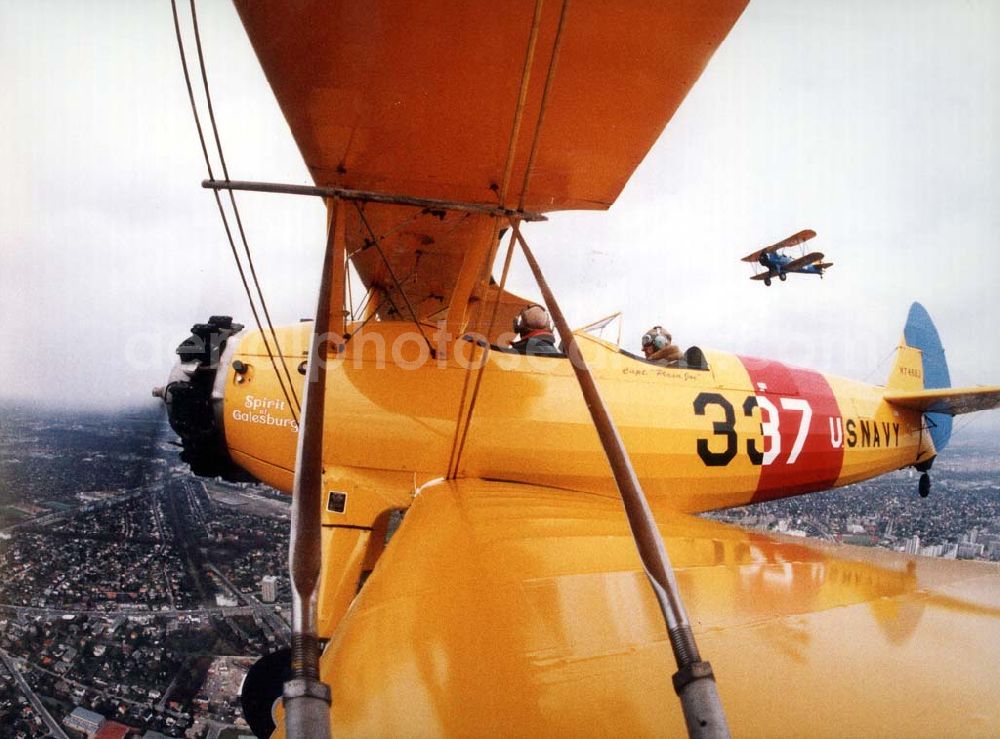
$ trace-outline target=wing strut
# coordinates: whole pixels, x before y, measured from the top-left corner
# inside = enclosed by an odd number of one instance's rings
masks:
[[[520,224],[516,219],[512,224],[514,236],[520,244],[555,324],[565,344],[565,351],[571,362],[614,476],[640,557],[663,614],[678,670],[673,676],[674,688],[680,698],[689,735],[693,737],[729,737],[729,732],[710,663],[701,660],[666,550],[645,496],[617,430],[566,320],[542,274],[539,266],[520,231]]]
[[[343,188],[310,186],[279,183],[221,180],[208,179],[201,182],[203,188],[213,190],[245,191],[297,195],[315,196],[353,201],[372,202],[384,204],[422,207],[431,211],[438,210],[451,210],[491,215],[497,217],[515,217],[529,221],[547,221],[545,214],[512,209],[485,203],[423,198],[383,192],[365,191]]]
[[[298,438],[291,516],[292,522],[289,552],[292,595],[291,679],[284,684],[284,703],[286,715],[286,735],[292,737],[330,737],[330,689],[320,678],[317,601],[321,566],[321,532],[323,425],[326,383],[327,343],[332,338],[339,342],[333,351],[339,351],[343,335],[343,284],[345,264],[343,201],[335,199],[329,209],[330,220],[315,319],[310,345],[307,375],[303,395],[301,426]],[[333,315],[341,317],[333,326],[330,321]]]

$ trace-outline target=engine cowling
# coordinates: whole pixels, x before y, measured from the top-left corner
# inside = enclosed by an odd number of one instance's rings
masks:
[[[207,477],[220,477],[228,481],[239,482],[252,481],[256,479],[234,463],[227,449],[222,413],[224,398],[223,373],[219,372],[220,367],[226,367],[238,344],[244,327],[229,316],[211,316],[206,323],[198,323],[191,327],[191,335],[177,347],[178,362],[172,369],[165,387],[154,389],[153,394],[162,398],[166,406],[170,425],[180,438],[183,446],[180,458],[189,465],[194,474]]]

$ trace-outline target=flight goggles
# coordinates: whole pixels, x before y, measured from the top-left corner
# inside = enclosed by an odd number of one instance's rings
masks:
[[[658,350],[666,346],[670,340],[668,336],[664,334],[651,332],[643,335],[641,341],[641,346],[645,348],[651,345],[655,347]]]

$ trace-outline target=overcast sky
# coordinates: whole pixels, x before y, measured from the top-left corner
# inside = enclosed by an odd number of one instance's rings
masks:
[[[871,382],[883,382],[911,300],[923,301],[938,325],[956,385],[1000,384],[1000,291],[997,284],[1000,167],[1000,1],[812,2],[754,0],[610,212],[560,214],[525,231],[573,323],[581,324],[618,310],[625,311],[624,345],[636,351],[638,335],[655,322],[669,327],[678,342],[763,356]],[[0,166],[0,396],[89,405],[147,403],[151,386],[162,383],[189,326],[217,312],[251,321],[212,196],[198,186],[205,173],[178,60],[169,2],[20,2],[0,0]],[[202,0],[198,7],[215,107],[232,178],[308,183],[308,176],[230,3]],[[323,212],[318,200],[241,194],[241,208],[274,319],[292,322],[312,312],[323,239]],[[813,245],[836,264],[824,279],[803,275],[765,289],[738,258],[803,228],[819,232]],[[513,287],[532,296],[527,272],[520,267]]]

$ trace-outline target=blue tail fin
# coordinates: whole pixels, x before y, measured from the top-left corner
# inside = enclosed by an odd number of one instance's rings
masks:
[[[937,331],[926,309],[917,301],[911,305],[904,329],[904,340],[908,346],[920,350],[922,358],[924,389],[950,388],[950,378],[944,350]],[[936,451],[940,453],[947,445],[951,435],[953,417],[944,413],[927,412],[925,416]]]

